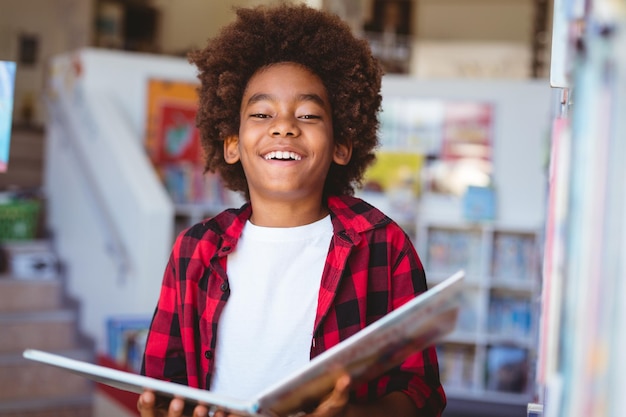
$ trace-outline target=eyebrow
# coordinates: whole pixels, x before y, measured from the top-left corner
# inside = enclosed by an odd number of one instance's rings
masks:
[[[327,105],[325,101],[317,94],[307,93],[309,94],[301,94],[297,96],[297,101],[311,101],[323,107]],[[248,105],[263,101],[276,101],[275,96],[267,93],[258,93],[251,96],[248,100]]]

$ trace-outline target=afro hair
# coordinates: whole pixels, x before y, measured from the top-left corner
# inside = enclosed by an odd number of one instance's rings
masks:
[[[249,199],[247,183],[241,162],[231,165],[225,162],[223,144],[224,139],[239,133],[241,101],[249,79],[260,69],[274,63],[289,62],[303,65],[320,77],[328,93],[332,110],[334,139],[337,143],[352,144],[352,156],[350,162],[344,166],[332,163],[324,188],[324,195],[353,194],[355,186],[359,186],[366,168],[375,160],[374,150],[378,144],[379,111],[382,99],[380,92],[383,68],[373,56],[366,40],[355,37],[349,26],[336,15],[301,5],[282,5],[276,6],[259,6],[252,8],[236,8],[236,21],[224,27],[218,36],[210,40],[205,48],[189,53],[189,61],[198,68],[199,88],[199,106],[196,120],[205,157],[205,171],[219,172],[227,188],[241,192]]]

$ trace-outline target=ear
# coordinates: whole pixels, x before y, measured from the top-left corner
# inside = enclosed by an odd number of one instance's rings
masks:
[[[227,137],[224,141],[224,157],[225,161],[229,164],[233,164],[237,163],[240,159],[239,149],[238,144],[239,140],[237,135],[232,135]]]
[[[333,161],[339,165],[347,165],[351,159],[352,149],[352,144],[346,144],[336,143],[333,157]]]

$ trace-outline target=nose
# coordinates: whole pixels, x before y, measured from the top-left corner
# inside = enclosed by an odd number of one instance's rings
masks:
[[[295,137],[299,135],[300,131],[297,125],[295,118],[291,116],[279,116],[274,119],[274,122],[271,127],[271,135],[274,137]]]

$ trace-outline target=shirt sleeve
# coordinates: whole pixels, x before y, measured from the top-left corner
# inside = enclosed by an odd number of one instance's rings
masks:
[[[171,255],[165,270],[161,287],[161,291],[148,334],[141,373],[146,376],[187,385],[185,354],[182,341],[179,316],[180,308],[180,299],[176,263],[175,248]]]
[[[431,346],[410,356],[399,366],[394,368],[362,387],[357,387],[357,397],[361,397],[366,391],[369,400],[397,391],[404,392],[414,403],[419,412],[419,417],[440,417],[446,405],[446,396],[440,381],[438,362],[435,346]],[[425,275],[421,262],[410,240],[403,232],[401,237],[396,232],[390,238],[389,244],[399,249],[389,251],[398,255],[390,258],[392,262],[391,277],[391,300],[394,310],[414,297],[427,290]]]

